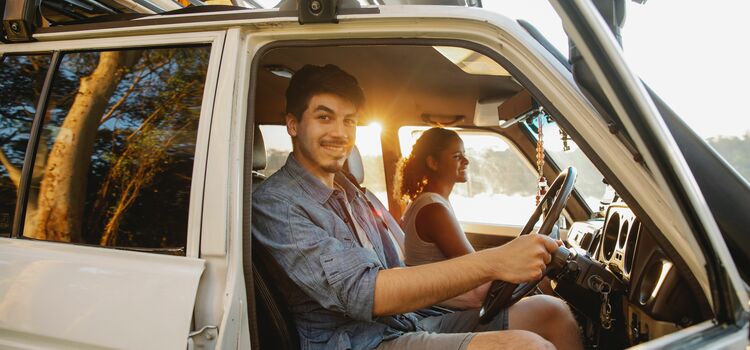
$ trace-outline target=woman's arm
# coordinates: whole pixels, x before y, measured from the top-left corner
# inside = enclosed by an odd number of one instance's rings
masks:
[[[444,206],[438,203],[432,203],[421,208],[417,214],[415,224],[416,231],[420,239],[427,242],[436,244],[443,254],[449,259],[475,252],[463,231],[453,213]]]
[[[451,211],[443,205],[436,203],[432,203],[421,208],[416,217],[415,225],[417,233],[423,241],[436,244],[443,254],[449,259],[472,253],[475,251],[466,237],[456,218]],[[440,303],[439,305],[451,308],[466,309],[479,308],[486,297],[487,291],[489,287],[489,282],[465,293]]]

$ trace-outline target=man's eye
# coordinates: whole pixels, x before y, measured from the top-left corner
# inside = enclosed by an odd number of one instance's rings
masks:
[[[355,126],[357,125],[357,121],[353,119],[345,119],[345,125],[348,126]]]
[[[329,120],[332,118],[328,115],[323,114],[325,115],[320,115],[319,114],[318,119],[323,120]]]

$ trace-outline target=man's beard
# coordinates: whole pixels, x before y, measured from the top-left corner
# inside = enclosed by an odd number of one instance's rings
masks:
[[[320,167],[327,172],[332,173],[337,173],[343,169],[343,164],[339,164],[338,162],[334,162],[331,164],[327,164]]]
[[[343,147],[346,151],[346,156],[345,157],[346,159],[351,151],[351,147],[347,147],[350,145],[345,139],[334,138],[326,140],[322,140],[320,143],[320,147],[325,147],[329,145]],[[321,164],[321,169],[327,172],[332,173],[336,173],[342,170],[344,161],[335,160],[328,164]]]

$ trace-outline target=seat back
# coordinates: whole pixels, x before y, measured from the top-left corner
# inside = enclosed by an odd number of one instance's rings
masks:
[[[261,132],[259,126],[256,125],[254,129],[253,141],[252,172],[252,190],[254,191],[257,186],[267,177],[259,172],[266,168],[267,162],[265,147],[263,137]]]
[[[243,249],[251,250],[252,262],[251,267],[252,273],[251,277],[246,273],[246,289],[254,288],[255,312],[257,328],[257,341],[262,349],[299,349],[299,338],[292,314],[289,309],[278,284],[279,279],[283,278],[287,275],[278,265],[268,251],[256,239],[251,239],[251,249],[247,249],[247,245],[243,244]],[[259,172],[266,168],[266,157],[263,137],[258,126],[255,126],[253,140],[252,174],[251,179],[253,192],[266,177]],[[250,270],[245,265],[246,271]]]
[[[281,269],[267,250],[258,242],[253,240],[252,244],[253,266],[253,277],[255,290],[256,310],[256,316],[259,339],[261,349],[279,349],[283,350],[300,349],[299,338],[293,316],[287,305],[280,287],[274,282],[286,276],[285,272]]]

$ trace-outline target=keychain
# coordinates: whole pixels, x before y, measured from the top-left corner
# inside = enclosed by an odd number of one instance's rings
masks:
[[[589,287],[593,290],[601,294],[602,300],[600,311],[600,319],[601,325],[603,329],[608,330],[612,328],[612,324],[614,320],[611,316],[612,312],[612,309],[609,298],[609,295],[612,289],[611,285],[603,280],[599,275],[592,275],[588,281]]]

